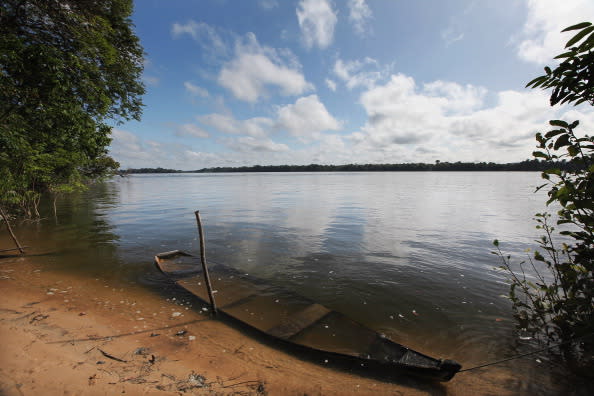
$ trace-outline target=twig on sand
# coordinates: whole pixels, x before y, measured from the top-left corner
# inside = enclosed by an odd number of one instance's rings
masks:
[[[107,336],[98,336],[76,339],[70,339],[54,341],[46,342],[47,344],[70,343],[76,342],[99,341],[110,341],[115,338],[119,338],[129,336],[139,335],[140,334],[153,332],[156,330],[170,330],[176,327],[183,326],[200,322],[211,320],[210,318],[201,318],[176,324],[168,327],[163,327],[151,329],[135,331],[127,333]],[[32,313],[22,317],[16,319],[21,319],[32,314]]]
[[[232,384],[228,385],[221,385],[222,388],[231,388],[242,385],[247,385],[245,386],[254,385],[260,385],[261,383],[260,381],[254,380],[247,380],[249,381],[245,381]]]
[[[234,377],[228,378],[228,379],[221,382],[221,383],[224,382],[228,382],[233,381],[238,379],[248,373],[246,372],[245,371],[240,374]]]
[[[31,324],[35,322],[44,320],[48,318],[49,316],[50,315],[46,315],[39,313],[41,314],[38,314],[32,318],[30,319],[29,323]]]
[[[97,348],[104,356],[110,359],[121,362],[127,363],[128,361],[121,359],[110,354],[106,352],[99,348]]]
[[[12,320],[19,320],[27,318],[31,316],[40,314],[40,312],[38,311],[35,311],[31,312],[22,316],[18,317]]]

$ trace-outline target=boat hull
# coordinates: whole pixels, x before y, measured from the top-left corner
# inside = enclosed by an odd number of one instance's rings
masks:
[[[213,265],[209,270],[216,301],[217,311],[253,329],[286,345],[324,358],[324,362],[337,363],[364,371],[393,376],[408,374],[438,381],[449,381],[462,367],[456,361],[433,358],[396,343],[340,313],[329,309],[305,297],[269,285],[246,274],[241,274],[231,268],[220,265]],[[176,250],[155,255],[156,267],[177,284],[208,304],[209,298],[198,258],[182,251]]]

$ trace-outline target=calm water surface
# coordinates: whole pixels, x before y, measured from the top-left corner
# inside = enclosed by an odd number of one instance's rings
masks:
[[[149,288],[160,288],[166,282],[151,265],[154,253],[176,249],[198,252],[194,210],[200,210],[205,228],[208,261],[229,265],[241,271],[309,297],[333,309],[338,310],[404,344],[435,356],[454,358],[467,367],[531,350],[535,346],[519,339],[511,314],[504,274],[494,268],[499,265],[497,257],[491,254],[493,239],[498,238],[507,252],[511,252],[520,260],[538,235],[532,220],[534,213],[544,210],[545,193],[535,194],[534,190],[540,181],[539,173],[475,173],[388,172],[384,173],[309,173],[137,175],[114,179],[93,187],[86,193],[58,201],[58,216],[38,225],[40,243],[61,248],[52,265],[69,270],[100,274],[143,283]],[[537,355],[503,365],[528,379],[527,387],[541,393],[557,394],[555,377],[565,375],[560,368]]]

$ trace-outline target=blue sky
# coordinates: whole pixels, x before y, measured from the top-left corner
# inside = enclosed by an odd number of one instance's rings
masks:
[[[546,130],[550,118],[581,119],[582,130],[592,132],[594,113],[588,106],[549,108],[547,93],[523,88],[528,81],[542,73],[544,65],[554,65],[552,57],[560,53],[572,33],[559,34],[564,27],[583,21],[594,21],[594,2],[590,0],[509,0],[487,1],[472,0],[416,1],[362,0],[136,0],[133,21],[146,54],[144,77],[147,91],[142,121],[122,124],[114,128],[110,154],[125,167],[161,167],[188,170],[219,166],[290,164],[400,163],[407,162],[462,161],[510,162],[530,158],[535,145],[534,133]]]

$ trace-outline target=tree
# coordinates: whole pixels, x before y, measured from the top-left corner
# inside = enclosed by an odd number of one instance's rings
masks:
[[[584,22],[566,28],[561,32],[580,30],[566,44],[567,51],[554,58],[564,60],[552,71],[550,67],[545,67],[546,74],[538,77],[528,83],[527,87],[547,89],[552,88],[550,100],[551,107],[557,104],[570,103],[577,105],[587,101],[594,106],[594,51],[594,26],[589,22]]]
[[[521,326],[550,340],[563,343],[563,351],[573,365],[591,376],[594,365],[594,137],[577,135],[575,131],[580,121],[551,120],[550,125],[555,128],[545,134],[538,133],[536,137],[539,149],[533,153],[534,157],[552,161],[567,160],[565,170],[555,167],[542,172],[542,178],[547,182],[538,188],[549,187],[547,204],[556,204],[559,208],[556,222],[563,230],[557,231],[551,222],[551,214],[544,213],[536,214],[537,228],[545,232],[539,242],[540,249],[529,260],[535,278],[526,275],[520,262],[520,271],[513,271],[509,256],[504,256],[498,247],[497,253],[503,260],[503,268],[507,270],[511,278],[510,296]],[[567,28],[563,31],[578,31],[566,44],[567,51],[555,58],[564,60],[553,70],[546,66],[545,74],[529,82],[526,86],[534,88],[552,89],[550,104],[566,103],[594,105],[594,26],[587,21]],[[539,271],[543,264],[550,274]]]
[[[131,20],[132,0],[0,0],[0,200],[3,204],[18,205],[29,214],[35,214],[41,193],[48,191],[69,191],[82,187],[84,182],[117,169],[119,165],[108,156],[111,128],[110,123],[141,118],[143,87],[140,78],[143,67],[143,49],[134,33]]]

